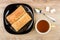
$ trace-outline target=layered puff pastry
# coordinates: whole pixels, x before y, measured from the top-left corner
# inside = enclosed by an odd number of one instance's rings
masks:
[[[17,31],[19,31],[23,26],[29,22],[32,18],[26,13],[27,14],[25,14],[18,20],[12,24],[12,27]]]
[[[6,19],[10,22],[8,23],[12,24],[25,14],[26,12],[22,6],[19,6],[16,10],[6,17]],[[23,14],[23,12],[24,12],[24,13]]]

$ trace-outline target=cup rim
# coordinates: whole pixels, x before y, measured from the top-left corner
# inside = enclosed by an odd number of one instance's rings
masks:
[[[47,34],[51,29],[51,23],[46,19],[40,19],[36,22],[35,27],[36,31],[40,34]],[[45,32],[44,33],[40,32],[37,28],[37,23],[42,20],[43,20],[44,20],[48,22],[49,24],[49,29]]]

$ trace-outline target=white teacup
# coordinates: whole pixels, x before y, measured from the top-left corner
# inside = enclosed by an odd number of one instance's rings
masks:
[[[35,27],[36,31],[40,34],[47,34],[51,29],[51,23],[46,19],[40,19],[36,22]],[[42,21],[40,20],[44,20],[49,23],[49,29],[45,32],[43,33],[38,30],[37,26],[38,22]],[[42,28],[42,30],[43,30],[43,29]]]

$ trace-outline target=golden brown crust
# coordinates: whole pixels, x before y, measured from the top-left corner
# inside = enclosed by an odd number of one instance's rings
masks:
[[[19,18],[25,14],[25,13],[22,12],[26,12],[22,6],[19,6],[16,10],[6,17],[6,19],[10,22],[8,23],[13,24],[17,19],[18,21],[18,17]]]
[[[23,15],[19,20],[12,24],[12,27],[17,31],[19,31],[25,24],[29,22],[32,18],[26,13],[25,15],[24,13],[24,17]]]

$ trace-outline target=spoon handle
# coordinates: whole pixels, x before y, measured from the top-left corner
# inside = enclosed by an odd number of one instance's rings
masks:
[[[54,22],[56,22],[56,21],[53,17],[43,14]]]

